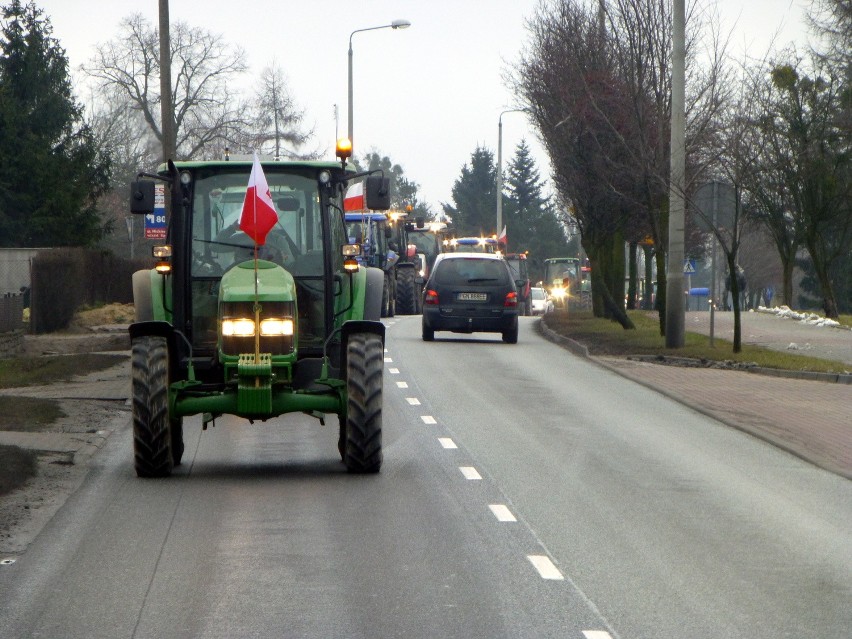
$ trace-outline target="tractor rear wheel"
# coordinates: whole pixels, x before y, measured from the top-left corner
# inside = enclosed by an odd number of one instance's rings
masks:
[[[177,466],[181,464],[183,454],[185,449],[183,437],[183,429],[182,418],[170,419],[171,441],[171,445],[173,465]]]
[[[344,448],[342,454],[348,473],[375,473],[379,471],[382,461],[382,390],[384,353],[382,341],[378,335],[370,333],[353,333],[349,338],[347,346],[347,405]]]
[[[418,312],[417,301],[418,297],[417,293],[416,274],[414,268],[403,268],[398,270],[397,287],[397,309],[400,314],[407,315],[415,314]]]
[[[165,477],[171,474],[174,463],[172,448],[173,435],[168,412],[168,349],[165,338],[149,336],[134,338],[132,345],[132,406],[134,445],[134,460],[136,473],[140,477]],[[181,449],[182,447],[182,427],[181,429]]]

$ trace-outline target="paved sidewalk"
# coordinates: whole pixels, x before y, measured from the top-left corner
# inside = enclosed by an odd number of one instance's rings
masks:
[[[599,364],[731,426],[752,434],[820,467],[852,480],[852,384],[777,377],[744,371],[674,366],[610,357],[593,357]],[[588,356],[583,346],[554,333],[538,322],[542,334],[578,354]],[[835,337],[846,341],[847,335],[839,333]],[[813,328],[814,332],[834,329]]]

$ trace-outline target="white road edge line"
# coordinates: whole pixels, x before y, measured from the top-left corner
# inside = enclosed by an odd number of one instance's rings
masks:
[[[609,632],[603,631],[582,631],[585,639],[613,639]]]
[[[517,520],[515,516],[511,512],[508,507],[502,504],[492,504],[488,506],[499,522],[516,522]]]
[[[443,437],[438,439],[443,448],[448,449],[456,449],[458,448],[454,441],[450,438]]]
[[[478,471],[477,471],[475,467],[465,466],[459,468],[465,478],[469,480],[481,480],[482,478]]]
[[[422,415],[421,418],[424,424],[437,424],[437,422],[433,416],[429,415]]]
[[[549,557],[542,555],[528,555],[527,557],[539,573],[543,579],[554,580],[564,580],[564,577],[552,562]]]
[[[421,403],[419,399],[411,397],[407,397],[406,400],[408,404],[413,406],[420,405]]]

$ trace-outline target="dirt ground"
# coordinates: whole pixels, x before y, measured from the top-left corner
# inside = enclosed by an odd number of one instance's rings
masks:
[[[110,369],[84,374],[68,382],[0,391],[7,395],[52,398],[58,401],[65,416],[38,429],[40,433],[53,434],[86,442],[87,447],[93,450],[100,446],[110,434],[129,420],[129,407],[126,403],[129,389],[130,371],[129,358]],[[38,473],[18,489],[0,499],[0,554],[8,556],[22,553],[53,515],[82,482],[86,474],[86,460],[73,453],[52,451],[38,451]],[[25,337],[27,355],[80,353],[94,350],[115,351],[129,351],[129,340],[123,326],[133,321],[133,305],[115,304],[78,313],[68,330],[51,334]],[[99,397],[92,397],[93,382],[97,382]]]

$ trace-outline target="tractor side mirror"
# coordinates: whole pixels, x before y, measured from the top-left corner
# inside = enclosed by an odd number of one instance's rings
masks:
[[[154,212],[155,185],[153,181],[149,180],[131,182],[130,189],[130,211],[134,214],[149,214]]]
[[[389,178],[378,176],[367,176],[365,183],[365,192],[366,208],[373,210],[386,210],[390,209],[390,193]]]

